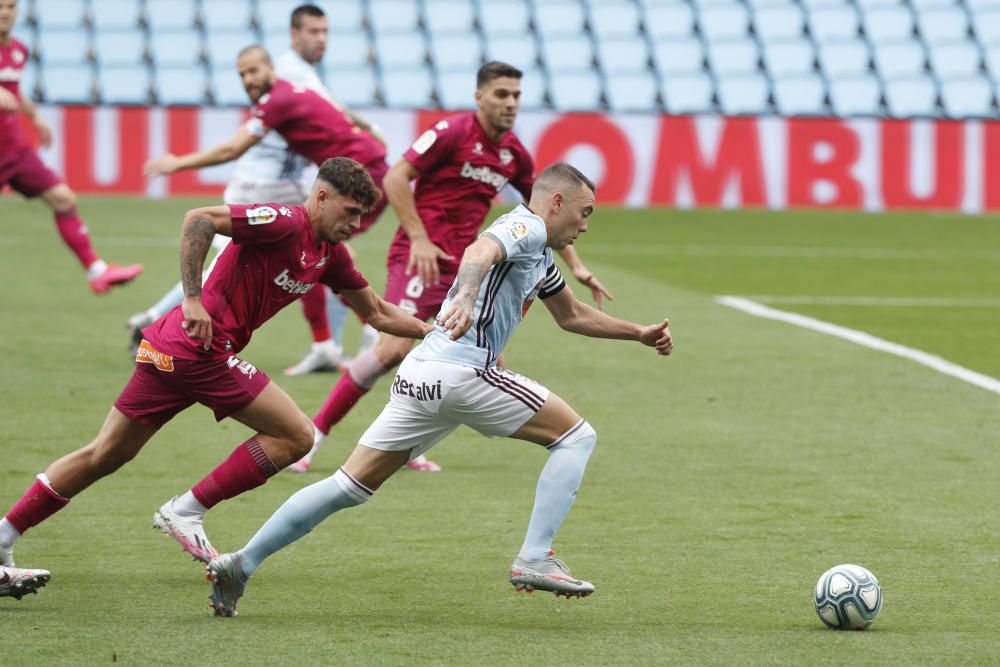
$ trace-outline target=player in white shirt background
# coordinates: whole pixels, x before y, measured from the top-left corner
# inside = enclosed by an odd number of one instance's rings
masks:
[[[667,356],[674,349],[668,320],[644,326],[610,316],[578,300],[566,286],[551,253],[572,244],[586,229],[596,201],[593,182],[570,165],[558,163],[544,170],[535,181],[529,203],[498,219],[465,251],[455,280],[439,312],[436,327],[402,362],[390,389],[390,400],[342,467],[329,478],[300,490],[283,504],[240,551],[219,556],[207,565],[215,614],[232,617],[249,578],[267,557],[308,533],[332,513],[367,502],[378,488],[410,459],[424,453],[463,423],[487,436],[504,436],[540,444],[550,453],[537,482],[535,502],[523,544],[508,574],[516,590],[545,590],[560,595],[585,597],[595,591],[594,584],[575,578],[563,562],[553,556],[552,542],[573,502],[597,439],[595,430],[564,401],[541,384],[495,365],[498,356],[537,295],[561,328],[584,336],[637,341]]]

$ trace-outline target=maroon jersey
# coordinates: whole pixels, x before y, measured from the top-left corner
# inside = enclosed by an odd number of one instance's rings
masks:
[[[253,332],[280,310],[314,288],[318,281],[337,291],[362,289],[369,284],[355,267],[344,244],[317,243],[305,207],[273,204],[261,205],[229,205],[232,222],[232,241],[219,256],[214,269],[203,287],[201,300],[212,319],[213,335],[210,351],[203,351],[202,342],[189,338],[182,328],[183,314],[179,305],[142,332],[157,351],[183,359],[195,359],[202,355],[214,357],[236,354],[247,345]]]
[[[509,181],[527,200],[534,180],[534,165],[529,153],[512,132],[507,132],[495,143],[482,128],[474,111],[448,117],[424,132],[402,156],[420,171],[414,192],[417,210],[431,241],[455,258],[453,262],[439,261],[440,270],[445,273],[456,273],[463,253],[475,239],[495,197]],[[390,264],[408,260],[410,242],[401,226],[391,244],[388,260]]]
[[[246,124],[248,131],[257,136],[262,136],[268,130],[276,131],[284,138],[291,150],[305,156],[318,165],[329,158],[341,156],[350,158],[364,165],[385,161],[386,149],[367,132],[355,125],[350,118],[335,102],[308,88],[282,80],[277,80],[269,92],[263,95],[252,109],[252,117]]]
[[[16,96],[20,101],[20,92],[19,85],[24,67],[28,57],[28,50],[23,44],[14,38],[10,38],[6,44],[0,44],[0,86]],[[9,150],[26,146],[27,142],[20,128],[19,112],[9,113],[0,111],[0,151],[5,153]]]

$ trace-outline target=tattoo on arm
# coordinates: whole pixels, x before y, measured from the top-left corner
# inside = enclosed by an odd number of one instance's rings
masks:
[[[483,279],[492,264],[484,258],[467,258],[460,265],[455,281],[456,301],[462,308],[470,312],[474,310],[476,299]]]
[[[202,269],[215,233],[215,228],[211,221],[207,218],[202,217],[185,226],[181,238],[180,260],[181,280],[185,296],[200,296],[202,288]]]

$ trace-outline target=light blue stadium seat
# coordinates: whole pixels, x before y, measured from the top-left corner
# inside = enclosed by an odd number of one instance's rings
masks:
[[[928,49],[929,61],[933,71],[941,82],[951,77],[961,78],[967,78],[975,76],[981,69],[980,52],[975,43],[969,40],[948,44],[931,45]]]
[[[85,30],[40,29],[38,33],[37,49],[40,55],[41,61],[48,64],[69,65],[81,64],[88,61],[91,51],[91,44],[89,33]]]
[[[99,31],[124,31],[138,28],[141,13],[142,5],[138,0],[98,0],[91,3],[91,17],[94,28]]]
[[[964,3],[973,14],[985,10],[990,11],[1000,9],[1000,1],[996,0],[965,0]]]
[[[148,104],[150,100],[150,76],[148,68],[144,65],[101,65],[98,70],[98,82],[99,94],[101,102],[107,104]]]
[[[597,49],[598,53],[598,60],[605,75],[624,72],[636,72],[648,70],[650,60],[648,48],[645,40],[634,38],[606,37],[598,39]]]
[[[705,68],[705,57],[704,48],[700,40],[690,35],[669,40],[660,40],[653,44],[653,62],[658,72],[662,75],[672,75],[699,72]]]
[[[328,18],[331,33],[341,33],[365,31],[365,24],[367,17],[364,0],[339,0],[329,5],[319,3],[326,13]],[[261,0],[257,0],[260,5]]]
[[[386,105],[391,108],[432,108],[436,105],[433,100],[433,82],[430,73],[426,67],[412,67],[397,69],[384,69],[381,78],[382,95]]]
[[[425,0],[424,9],[425,24],[432,38],[438,35],[460,33],[468,33],[475,30],[475,14],[473,5],[471,0]]]
[[[551,75],[561,72],[587,70],[592,68],[594,56],[592,42],[586,34],[561,37],[550,37],[543,40],[542,45],[542,52],[547,70]]]
[[[875,9],[880,9],[888,7],[897,7],[903,4],[903,0],[854,0],[855,3],[864,14]]]
[[[209,89],[215,104],[221,106],[234,106],[245,107],[250,105],[251,103],[243,87],[237,71],[235,67],[220,67],[211,69],[209,78],[210,84]]]
[[[919,74],[925,70],[926,57],[922,47],[915,39],[901,42],[876,44],[873,47],[873,60],[880,75],[885,79],[913,76]]]
[[[600,110],[602,106],[601,98],[602,94],[601,80],[597,73],[592,70],[583,70],[575,72],[566,72],[550,78],[550,94],[553,105],[559,111],[593,111]]]
[[[801,8],[796,5],[790,4],[786,5],[775,5],[762,7],[756,10],[753,17],[753,21],[756,33],[763,42],[798,38],[802,36],[804,28],[804,18]]]
[[[201,21],[208,34],[245,31],[250,29],[253,16],[251,0],[210,0],[201,4]]]
[[[687,73],[689,74],[665,75],[661,74],[660,83],[664,106],[668,113],[674,114],[693,113],[708,113],[714,111],[713,94],[713,83],[708,73]]]
[[[636,72],[622,73],[607,77],[605,82],[606,86],[608,105],[611,110],[621,112],[651,112],[659,109],[657,81],[651,71],[646,70]]]
[[[150,37],[150,54],[153,61],[157,66],[193,65],[200,62],[202,51],[201,35],[193,30],[187,30],[182,32],[153,32]]]
[[[865,34],[874,46],[880,43],[894,42],[912,39],[914,24],[913,14],[908,7],[901,5],[896,6],[878,7],[864,14],[862,20]]]
[[[777,77],[773,78],[773,92],[776,109],[781,115],[790,116],[817,116],[826,114],[825,96],[826,92],[823,80],[817,73],[807,73],[793,76]]]
[[[290,19],[292,11],[303,3],[301,0],[260,0],[257,4],[257,19],[260,30],[264,33],[284,32],[287,36],[290,27]],[[328,17],[331,31],[334,30],[334,21],[328,11]]]
[[[640,25],[640,17],[639,10],[636,4],[630,0],[602,0],[589,3],[589,24],[594,34],[601,38],[634,38],[638,36]]]
[[[769,92],[767,80],[761,73],[751,73],[738,76],[717,78],[718,96],[721,113],[729,115],[752,114],[762,114],[768,111],[768,100]]]
[[[828,78],[862,75],[870,70],[871,56],[867,43],[859,36],[848,40],[835,42],[823,42],[818,45],[818,60],[822,70]]]
[[[238,54],[248,46],[259,43],[256,33],[249,30],[235,32],[211,34],[207,36],[205,44],[208,61],[213,68],[228,65],[235,67]]]
[[[917,22],[921,36],[928,45],[968,40],[969,22],[966,12],[958,6],[951,7],[941,7],[919,12],[917,18]]]
[[[473,65],[477,70],[482,58],[483,49],[477,32],[473,31],[462,34],[438,35],[432,35],[430,41],[430,52],[432,61],[438,69],[466,68]]]
[[[882,94],[881,87],[875,75],[870,73],[863,73],[858,75],[834,78],[830,80],[829,87],[830,99],[832,111],[838,116],[846,117],[857,116],[876,116],[882,113],[880,98]]]
[[[522,36],[530,32],[530,11],[526,0],[479,0],[479,23],[483,32],[487,37],[504,35]]]
[[[647,33],[655,42],[665,38],[680,38],[692,36],[694,29],[694,13],[690,5],[680,2],[667,4],[650,6],[645,11],[645,26]]]
[[[33,3],[29,0],[21,0],[18,4],[18,11],[13,28],[13,32],[15,36],[19,35],[23,35],[31,28],[30,21],[33,14]],[[20,36],[16,37],[23,42]]]
[[[985,48],[989,48],[1000,43],[1000,5],[997,8],[986,11],[979,12],[975,14],[974,30],[979,41]]]
[[[946,115],[953,118],[980,117],[997,117],[997,112],[992,108],[993,98],[993,91],[988,79],[980,74],[968,77],[951,79],[941,82],[941,98]]]
[[[746,36],[749,31],[749,16],[745,6],[734,3],[730,4],[706,5],[701,8],[698,17],[698,22],[703,34],[708,41],[737,38]]]
[[[335,69],[342,67],[353,68],[370,64],[372,55],[371,44],[365,31],[356,31],[348,33],[330,33],[327,48],[323,62],[328,67]]]
[[[860,24],[856,10],[850,5],[841,5],[822,8],[818,8],[808,14],[808,21],[811,34],[818,43],[849,40],[858,36]]]
[[[933,9],[937,9],[943,7],[951,7],[957,4],[955,0],[910,0],[911,5],[918,14],[921,12]],[[990,0],[995,2],[997,0]]]
[[[725,41],[713,41],[708,43],[708,61],[714,74],[718,77],[752,73],[758,71],[760,57],[756,42],[750,38],[742,38]]]
[[[201,105],[205,103],[207,78],[204,67],[160,67],[156,69],[154,80],[157,100],[161,105]]]
[[[412,67],[424,63],[426,58],[426,47],[423,34],[417,31],[402,33],[377,33],[375,40],[375,54],[380,66],[393,68]]]
[[[820,9],[827,9],[833,7],[840,7],[853,4],[848,0],[799,0],[807,16]]]
[[[330,72],[326,79],[335,98],[348,107],[370,107],[376,105],[377,79],[371,66],[367,65],[360,67],[338,69]]]
[[[991,47],[984,50],[984,60],[987,70],[991,75],[995,84],[1000,83],[1000,44]]]
[[[551,36],[563,36],[578,35],[584,32],[585,15],[581,5],[575,0],[570,1],[562,0],[541,0],[534,3],[534,24],[540,36],[547,38]]]
[[[487,61],[496,61],[505,62],[523,70],[538,65],[538,46],[531,31],[516,35],[487,35],[485,47],[485,57]]]
[[[88,65],[54,65],[52,66],[42,66],[39,80],[44,100],[49,103],[88,104],[93,102],[94,96],[94,78],[92,68]]]
[[[917,76],[890,80],[886,82],[884,91],[887,109],[890,116],[897,117],[929,117],[937,114],[936,103],[937,90],[934,82],[929,75],[919,75]]]
[[[197,6],[195,0],[146,0],[146,22],[152,34],[163,31],[175,33],[181,31],[194,29],[197,15]]]
[[[94,45],[95,57],[100,64],[120,66],[129,65],[136,66],[144,62],[147,47],[145,33],[138,30],[128,30],[124,31],[110,29],[94,31]]]
[[[784,41],[773,41],[764,43],[762,56],[767,72],[772,76],[806,75],[814,70],[815,56],[811,40],[802,37]]]
[[[264,33],[263,38],[260,42],[273,60],[276,59],[291,48],[291,42],[288,28]],[[338,50],[328,40],[327,51],[324,60],[332,55],[331,51]],[[358,35],[363,37],[365,35]]]
[[[546,107],[547,84],[545,75],[541,68],[537,66],[523,68],[523,75],[521,81],[521,108],[527,110],[532,110],[541,109]]]
[[[437,86],[439,102],[442,108],[450,110],[472,109],[476,108],[474,96],[477,69],[457,69],[437,73]]]
[[[44,0],[37,3],[34,9],[35,17],[37,25],[40,30],[67,29],[78,29],[84,27],[85,20],[86,4],[84,0]]]
[[[384,33],[405,33],[419,30],[419,4],[408,0],[370,0],[369,7],[369,19],[374,33],[378,36]]]

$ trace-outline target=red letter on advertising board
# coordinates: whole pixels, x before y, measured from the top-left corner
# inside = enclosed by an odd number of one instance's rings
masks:
[[[198,130],[199,108],[168,108],[166,112],[168,117],[169,147],[169,152],[179,155],[199,150],[199,134]],[[186,170],[177,172],[168,177],[168,187],[171,194],[201,194],[218,195],[222,189],[219,185],[202,183],[199,179],[197,170]]]
[[[678,183],[682,173],[688,176],[696,205],[720,206],[727,185],[733,177],[738,178],[741,204],[749,206],[764,206],[766,201],[757,122],[752,118],[734,118],[722,119],[723,125],[716,155],[712,157],[701,155],[694,118],[687,116],[666,116],[662,118],[660,138],[650,198],[653,204],[676,204]]]
[[[94,107],[63,107],[65,177],[68,184],[77,191],[89,193],[100,193],[139,194],[145,192],[146,180],[142,172],[142,166],[148,158],[148,143],[149,137],[148,108],[124,107],[117,110],[118,117],[117,128],[118,139],[117,176],[115,180],[105,183],[99,182],[95,174]]]
[[[850,169],[858,158],[860,151],[858,136],[847,126],[838,120],[791,119],[787,121],[788,132],[787,193],[789,206],[818,206],[858,207],[862,205],[862,190],[860,184],[850,173]],[[819,201],[813,187],[820,182],[832,184],[836,190],[836,195],[829,200]],[[828,156],[817,154],[821,151],[828,152]]]
[[[1000,122],[982,122],[984,138],[983,157],[983,209],[987,211],[995,211],[1000,210]]]
[[[603,179],[596,184],[601,201],[608,204],[622,204],[632,187],[635,164],[635,159],[628,139],[620,128],[600,114],[580,114],[564,115],[546,128],[539,140],[536,152],[536,162],[540,170],[554,162],[563,160],[572,149],[579,146],[590,146],[597,150],[603,158],[605,166]]]
[[[888,120],[881,122],[882,138],[882,148],[881,163],[883,200],[887,209],[956,209],[960,206],[963,194],[964,167],[962,123],[954,121],[938,121],[933,123],[935,137],[934,164],[928,165],[934,174],[934,188],[927,196],[913,195],[910,180],[913,157],[910,121]]]

